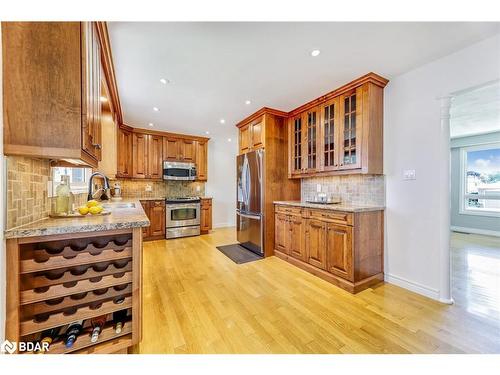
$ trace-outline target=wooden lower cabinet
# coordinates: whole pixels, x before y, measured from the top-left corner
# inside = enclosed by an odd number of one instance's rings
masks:
[[[203,234],[208,234],[209,232],[212,228],[212,198],[203,198],[201,199],[200,210],[200,233]]]
[[[307,260],[305,244],[304,238],[305,236],[305,224],[302,218],[299,216],[290,215],[288,225],[289,234],[288,238],[289,244],[288,242],[289,255],[297,259],[305,261]]]
[[[353,270],[352,263],[353,257],[352,234],[352,227],[339,225],[330,223],[327,223],[325,233],[326,242],[325,240],[327,259],[327,263],[328,271],[348,280],[353,281]]]
[[[308,219],[306,222],[306,234],[305,238],[307,258],[307,262],[312,265],[325,270],[327,269],[327,250],[326,234],[325,230],[326,226],[326,223],[316,220],[312,219]]]
[[[340,287],[352,293],[358,292],[383,281],[383,210],[375,211],[350,213],[337,211],[313,209],[302,209],[300,215],[293,213],[285,213],[288,208],[276,205],[275,224],[275,255]]]
[[[166,235],[166,216],[165,200],[140,200],[144,210],[150,221],[150,227],[142,227],[143,240],[153,240],[164,239]]]

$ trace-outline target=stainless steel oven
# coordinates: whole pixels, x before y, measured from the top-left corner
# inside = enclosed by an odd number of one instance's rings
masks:
[[[200,199],[197,197],[183,197],[179,198],[166,198],[166,239],[198,235],[200,234]]]
[[[193,163],[181,162],[177,162],[163,161],[163,180],[195,180],[197,174],[196,165]]]

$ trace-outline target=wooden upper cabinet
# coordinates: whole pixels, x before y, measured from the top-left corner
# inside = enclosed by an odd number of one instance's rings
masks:
[[[239,153],[241,154],[258,149],[265,147],[265,116],[263,115],[245,125],[244,125],[239,128]]]
[[[196,151],[196,147],[195,140],[190,138],[184,138],[164,137],[163,148],[164,146],[164,154],[165,160],[172,161],[191,162],[195,162]]]
[[[208,142],[199,140],[195,142],[196,152],[197,181],[207,181],[208,177]]]
[[[289,177],[304,177],[322,175],[348,174],[352,173],[383,174],[383,90],[388,81],[372,72],[350,83],[290,112],[288,127],[289,139]]]
[[[319,140],[318,144],[320,160],[320,169],[323,171],[328,171],[337,170],[339,167],[339,157],[338,153],[339,145],[339,98],[335,98],[327,102],[320,106],[320,125]]]
[[[362,133],[362,87],[348,93],[341,95],[339,99],[340,104],[339,149],[339,169],[356,169],[361,167],[361,157],[362,149],[361,145]]]
[[[319,167],[318,147],[319,139],[319,118],[318,109],[316,107],[304,112],[302,116],[302,124],[304,124],[304,128],[305,132],[303,132],[304,137],[303,142],[305,145],[305,154],[304,152],[305,160],[305,173],[312,173],[316,172]]]
[[[178,161],[179,159],[179,149],[180,141],[178,138],[164,137],[163,141],[163,145],[164,159],[170,161]]]
[[[133,178],[148,178],[148,135],[140,133],[133,133]]]
[[[128,178],[133,176],[132,166],[133,162],[133,135],[132,131],[125,129],[121,127],[118,127],[117,134],[117,177],[123,177]]]
[[[302,114],[298,114],[300,115],[295,116],[289,120],[289,157],[290,171],[291,175],[299,175],[303,173],[305,169],[304,157],[304,141],[306,132],[303,125],[303,118]]]
[[[163,145],[162,143],[163,139],[161,136],[133,132],[133,178],[156,179],[162,179]]]
[[[181,139],[179,142],[179,159],[185,162],[195,162],[196,149],[196,145],[194,140],[192,139]]]
[[[9,155],[20,155],[54,159],[72,159],[81,161],[90,166],[97,167],[101,146],[100,124],[101,108],[100,98],[101,82],[101,63],[100,44],[94,22],[4,22],[2,28],[3,64],[4,88],[3,92],[4,108],[4,154]]]
[[[156,135],[148,135],[148,150],[147,154],[148,174],[148,178],[155,179],[162,179],[163,171],[163,137]]]
[[[251,134],[251,130],[250,125],[247,124],[239,129],[239,154],[243,154],[249,151],[250,150],[250,146],[251,138],[250,140]]]

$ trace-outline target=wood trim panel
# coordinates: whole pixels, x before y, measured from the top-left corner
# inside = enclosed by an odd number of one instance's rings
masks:
[[[317,106],[335,97],[346,93],[366,83],[371,83],[379,87],[383,88],[388,84],[389,80],[375,73],[371,72],[350,82],[340,87],[317,98],[294,109],[288,113],[288,116],[294,116],[313,107]]]
[[[107,22],[95,22],[96,26],[97,34],[101,47],[101,62],[104,75],[109,92],[111,104],[116,115],[117,122],[122,124],[123,119],[121,106],[115,73],[113,59],[107,26]]]
[[[173,138],[184,139],[188,139],[202,141],[207,141],[211,138],[201,136],[191,135],[176,133],[161,131],[147,129],[134,127],[126,124],[121,124],[120,127],[126,127],[130,131],[137,133],[147,134]]]
[[[259,117],[264,115],[267,114],[273,115],[279,117],[287,117],[290,115],[286,112],[275,109],[266,107],[263,107],[258,111],[252,114],[235,125],[239,128],[255,120]]]

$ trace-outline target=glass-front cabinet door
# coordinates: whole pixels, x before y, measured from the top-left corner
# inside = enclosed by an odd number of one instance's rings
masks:
[[[353,91],[340,96],[340,109],[341,113],[340,117],[339,138],[339,144],[340,150],[338,154],[339,156],[339,169],[349,169],[360,168],[361,162],[361,157],[360,153],[361,147],[361,116],[362,94],[361,87]]]
[[[339,163],[338,148],[339,108],[339,98],[337,97],[321,105],[320,135],[319,149],[321,170],[325,171],[338,169]]]
[[[289,134],[290,138],[289,140],[291,149],[290,150],[290,171],[292,175],[295,175],[303,173],[304,165],[302,158],[303,158],[303,142],[305,131],[303,126],[302,117],[300,114],[290,119],[291,123],[290,122]]]
[[[310,173],[314,172],[318,169],[319,165],[318,149],[319,119],[318,107],[316,107],[309,110],[305,111],[302,117],[302,121],[305,126],[306,133],[305,137],[306,159],[304,167],[307,168],[305,172]]]

